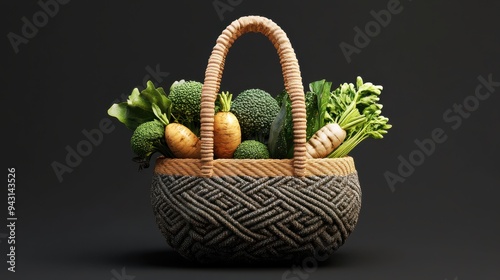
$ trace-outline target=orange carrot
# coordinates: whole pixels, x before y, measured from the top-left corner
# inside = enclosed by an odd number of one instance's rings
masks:
[[[214,154],[216,158],[232,158],[235,150],[241,142],[241,130],[240,125],[235,115],[229,111],[230,109],[232,94],[226,93],[220,93],[219,98],[221,106],[221,110],[217,112],[214,118]]]
[[[177,123],[171,123],[165,126],[165,139],[168,146],[171,151],[176,158],[200,158],[201,142],[199,138],[190,130],[185,126],[181,124]]]

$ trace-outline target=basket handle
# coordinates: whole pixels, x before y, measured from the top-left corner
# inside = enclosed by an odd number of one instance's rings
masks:
[[[258,32],[267,36],[276,49],[279,57],[283,75],[285,88],[291,100],[294,142],[294,157],[293,164],[295,176],[304,177],[306,161],[306,115],[304,91],[300,70],[295,53],[287,36],[283,30],[275,23],[271,20],[267,18],[259,16],[246,16],[233,21],[222,33],[218,38],[209,59],[205,74],[205,78],[202,89],[201,104],[201,172],[202,176],[210,177],[213,171],[214,149],[214,111],[215,103],[219,89],[226,56],[229,49],[237,38],[246,33],[251,32]]]

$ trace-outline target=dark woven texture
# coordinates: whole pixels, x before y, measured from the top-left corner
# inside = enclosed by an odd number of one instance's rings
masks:
[[[206,178],[191,176],[172,176],[155,174],[152,183],[152,204],[158,225],[169,245],[186,258],[202,262],[247,262],[269,260],[295,260],[316,254],[329,255],[344,243],[356,225],[361,205],[361,192],[356,172],[346,176],[273,177],[257,178],[239,176]]]

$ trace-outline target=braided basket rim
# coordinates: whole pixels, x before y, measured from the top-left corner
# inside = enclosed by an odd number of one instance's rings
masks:
[[[215,159],[213,162],[213,173],[211,177],[238,176],[265,177],[294,176],[293,159]],[[355,166],[353,157],[348,156],[340,158],[332,158],[308,159],[305,171],[305,176],[343,176],[357,172]],[[201,171],[202,161],[199,159],[190,159],[168,158],[160,156],[156,159],[154,171],[155,174],[174,175],[204,177]]]

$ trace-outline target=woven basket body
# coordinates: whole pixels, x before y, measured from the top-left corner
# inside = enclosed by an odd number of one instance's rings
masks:
[[[303,177],[292,176],[286,172],[278,176],[262,176],[234,175],[205,177],[185,175],[180,172],[182,160],[160,159],[157,162],[152,185],[152,203],[157,223],[168,244],[186,258],[202,262],[233,261],[291,260],[319,254],[323,256],[329,255],[343,244],[356,225],[361,205],[361,193],[357,175],[351,158],[327,160],[330,166],[329,175],[321,175],[318,169]],[[274,164],[263,160],[256,160],[246,163],[243,159],[243,164],[249,164],[258,169],[268,170]],[[324,165],[324,160],[310,160]],[[173,175],[166,174],[166,170],[173,170]],[[276,162],[276,166],[287,164]],[[241,163],[231,162],[233,166]]]
[[[202,90],[201,105],[201,159],[170,159],[161,157],[156,160],[152,184],[152,204],[157,223],[168,244],[186,258],[202,262],[289,260],[318,254],[329,255],[345,242],[357,223],[361,205],[361,192],[354,161],[351,157],[332,159],[307,159],[305,146],[306,140],[306,117],[304,93],[298,62],[289,40],[283,30],[267,18],[256,16],[247,16],[234,21],[220,35],[209,59]],[[294,151],[293,159],[276,160],[272,159],[262,160],[214,159],[214,104],[220,85],[224,64],[229,48],[239,36],[249,32],[257,32],[265,35],[273,44],[279,56],[283,74],[285,87],[292,104]]]

